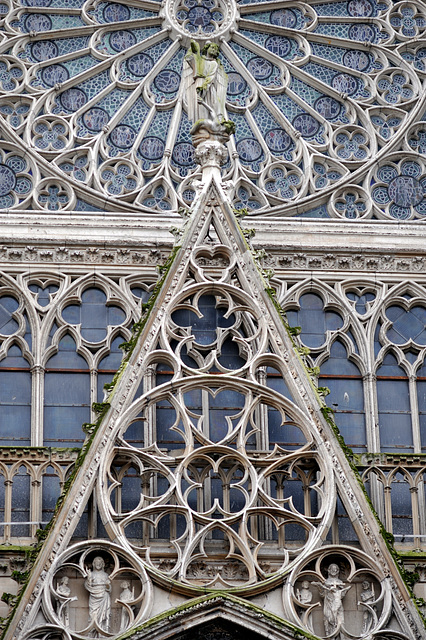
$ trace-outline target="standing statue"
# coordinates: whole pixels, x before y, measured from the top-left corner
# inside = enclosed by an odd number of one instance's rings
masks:
[[[366,580],[362,582],[362,591],[360,596],[362,604],[371,605],[373,604],[375,600],[374,585]],[[365,606],[363,614],[363,622],[362,633],[365,634],[369,631],[373,623],[373,615],[372,610]],[[376,610],[375,606],[373,609]]]
[[[191,134],[196,134],[200,128],[204,128],[212,134],[221,135],[227,138],[234,130],[234,123],[225,119],[225,104],[227,89],[227,76],[219,57],[219,45],[208,41],[201,51],[199,42],[192,40],[187,54],[185,58],[183,72],[185,93],[187,104],[189,120],[193,123]]]
[[[58,616],[63,624],[66,629],[70,626],[69,613],[69,602],[77,599],[76,597],[70,598],[71,591],[68,585],[69,583],[69,579],[67,576],[63,576],[57,584],[56,589],[57,594],[63,597],[58,601],[57,606],[57,610]]]
[[[121,582],[120,586],[122,590],[120,594],[119,601],[124,603],[128,603],[134,600],[134,589],[130,591],[130,582],[126,580]],[[120,632],[125,631],[129,625],[130,619],[128,610],[122,606],[120,628]]]
[[[312,600],[313,596],[312,592],[309,588],[309,583],[306,579],[302,582],[301,589],[296,589],[296,596],[299,601],[303,604],[310,604]]]
[[[93,561],[92,570],[88,570],[88,576],[84,583],[85,587],[89,593],[89,622],[96,621],[99,626],[105,631],[109,631],[109,621],[111,609],[111,599],[110,595],[111,589],[111,581],[108,575],[105,571],[105,562],[101,556],[96,556]]]
[[[328,567],[328,577],[324,583],[315,582],[311,584],[318,586],[319,594],[324,600],[323,608],[325,632],[327,636],[331,635],[337,631],[344,622],[344,618],[343,599],[352,585],[345,587],[343,581],[339,579],[339,568],[337,564],[333,563]]]

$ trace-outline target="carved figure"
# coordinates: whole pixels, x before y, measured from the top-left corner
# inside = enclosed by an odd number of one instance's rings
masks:
[[[69,599],[64,601],[58,600],[57,606],[57,610],[58,616],[65,627],[68,628],[70,623],[69,620],[69,601],[78,599],[76,597],[70,598],[71,591],[68,585],[70,579],[66,576],[63,576],[57,584],[56,591],[61,597]]]
[[[94,621],[106,631],[109,629],[109,621],[111,609],[111,599],[110,595],[111,589],[111,582],[109,577],[105,570],[105,562],[101,556],[96,556],[93,561],[92,570],[88,570],[88,576],[84,583],[86,588],[89,593],[89,622]]]
[[[134,600],[134,589],[130,591],[130,581],[124,580],[119,584],[122,590],[120,594],[119,601],[126,603],[130,602]],[[122,607],[121,616],[120,628],[120,632],[126,630],[130,620],[129,611],[124,607]]]
[[[366,580],[362,584],[362,591],[360,597],[363,604],[371,605],[375,600],[374,585]],[[367,633],[370,629],[373,623],[373,616],[372,612],[369,608],[365,607],[363,614],[363,623],[362,632],[363,634]],[[375,610],[375,607],[372,608]]]
[[[327,636],[331,635],[337,631],[344,622],[344,618],[343,599],[352,585],[345,587],[343,581],[339,579],[340,570],[337,564],[333,563],[328,567],[328,577],[323,584],[318,582],[312,583],[318,586],[319,594],[324,599],[323,608],[325,632]]]
[[[296,596],[299,601],[303,604],[310,604],[312,600],[314,594],[310,591],[309,586],[309,582],[306,580],[302,582],[302,588],[296,590]]]
[[[225,104],[227,88],[227,76],[219,58],[219,45],[208,41],[201,51],[199,43],[192,40],[187,54],[185,58],[183,72],[185,93],[188,107],[188,116],[193,124],[190,134],[196,134],[200,128],[204,128],[211,134],[228,138],[234,129],[234,123],[225,119]]]

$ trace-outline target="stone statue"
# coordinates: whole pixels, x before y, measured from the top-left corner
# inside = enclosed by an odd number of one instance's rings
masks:
[[[198,42],[192,40],[187,54],[184,61],[183,75],[185,92],[188,110],[188,116],[193,125],[191,132],[194,138],[195,147],[202,141],[212,136],[221,143],[225,142],[229,139],[229,135],[234,132],[234,122],[225,119],[225,104],[227,88],[227,76],[219,58],[219,45],[208,41],[201,50]],[[205,133],[200,136],[200,131],[204,129]]]
[[[310,586],[308,581],[304,580],[302,583],[302,588],[296,590],[296,596],[300,603],[305,604],[310,604],[312,600],[314,594],[310,591],[309,586]]]
[[[70,626],[69,615],[69,602],[77,599],[76,597],[70,598],[71,591],[68,585],[70,579],[66,576],[63,576],[58,582],[56,587],[56,591],[62,598],[57,603],[57,612],[58,616],[66,629]]]
[[[130,591],[130,582],[126,580],[121,582],[120,586],[122,590],[120,594],[119,601],[121,602],[128,603],[134,600],[134,589]],[[120,628],[120,632],[125,631],[130,621],[129,612],[125,607],[122,607],[121,616]]]
[[[375,600],[374,585],[366,580],[362,582],[361,603],[366,604],[371,606]],[[363,634],[367,633],[370,629],[372,625],[373,621],[373,616],[372,612],[369,608],[365,607],[363,614],[363,623],[362,632]]]
[[[108,575],[105,571],[105,562],[101,556],[96,556],[93,561],[92,566],[92,570],[88,570],[88,576],[84,583],[85,587],[89,593],[89,622],[94,621],[105,631],[109,631],[109,621],[111,609],[111,599],[110,595],[111,589],[111,581]]]
[[[344,622],[344,618],[343,599],[351,587],[351,585],[345,587],[343,581],[339,579],[339,568],[337,564],[333,563],[328,567],[328,577],[324,583],[313,582],[318,588],[320,596],[324,598],[323,611],[325,632],[327,636],[331,635],[337,631]]]

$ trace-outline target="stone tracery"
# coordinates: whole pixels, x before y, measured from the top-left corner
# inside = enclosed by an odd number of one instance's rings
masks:
[[[167,2],[163,8],[153,0],[144,8],[119,3],[75,1],[71,16],[61,12],[61,3],[55,3],[55,13],[49,14],[50,3],[35,4],[38,11],[16,6],[3,18],[5,34],[0,103],[0,114],[16,133],[3,131],[4,138],[19,147],[14,165],[4,158],[0,192],[4,207],[34,208],[57,211],[94,206],[117,206],[121,200],[146,212],[165,211],[176,212],[179,205],[191,203],[194,195],[188,184],[197,173],[184,94],[180,80],[184,55],[191,36],[204,43],[209,39],[220,40],[221,60],[230,79],[227,97],[227,117],[236,122],[237,132],[227,145],[229,158],[222,171],[236,183],[252,182],[250,196],[235,189],[234,202],[255,214],[273,205],[283,215],[294,215],[290,202],[297,196],[299,210],[315,217],[321,196],[337,183],[343,193],[351,183],[360,195],[359,206],[337,208],[331,202],[323,215],[345,219],[371,218],[400,219],[423,218],[422,206],[409,193],[415,179],[422,185],[423,169],[421,135],[422,108],[420,94],[422,78],[421,44],[414,49],[410,41],[423,35],[423,7],[415,2],[392,5],[386,2],[302,4],[281,8],[279,2],[266,11],[245,2]],[[412,161],[420,166],[418,178],[403,179],[386,194],[377,187],[373,208],[362,190],[370,191],[371,177],[391,151],[399,152],[403,135],[410,129],[406,144],[416,151]],[[24,185],[17,165],[36,161],[44,179],[55,174],[41,191],[27,180]],[[161,186],[152,182],[152,175],[162,176]],[[103,165],[99,177],[93,171],[93,165]],[[48,32],[60,29],[60,37],[51,38]],[[25,144],[33,150],[30,155],[22,153]],[[288,161],[292,163],[294,173],[289,175]],[[178,187],[177,198],[170,195]]]

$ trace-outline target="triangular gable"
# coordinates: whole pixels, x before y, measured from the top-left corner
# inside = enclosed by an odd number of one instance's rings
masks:
[[[338,441],[327,410],[321,411],[321,402],[302,358],[304,350],[295,345],[264,276],[231,208],[226,188],[213,175],[200,191],[164,273],[160,286],[129,348],[133,350],[118,375],[99,427],[93,432],[9,626],[5,639],[29,638],[39,623],[66,630],[72,638],[117,637],[149,620],[154,602],[154,588],[173,591],[185,600],[207,591],[231,591],[246,599],[284,586],[281,617],[315,635],[337,638],[343,633],[355,638],[397,627],[408,638],[421,639],[424,629],[362,489]],[[110,541],[96,540],[70,546],[72,534],[95,485],[98,507]],[[338,493],[358,538],[358,548],[327,545]],[[331,589],[339,601],[333,610]]]

